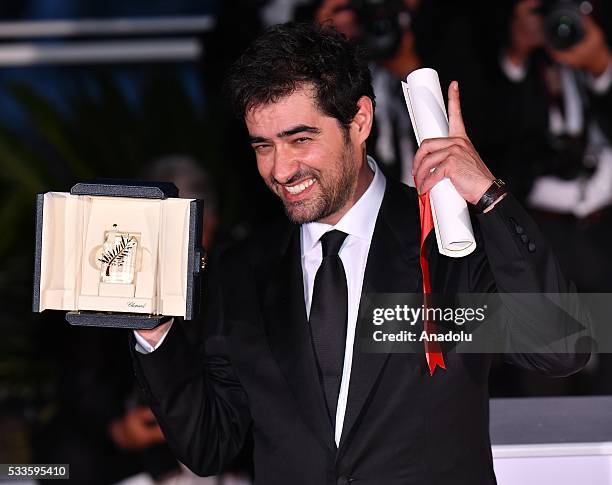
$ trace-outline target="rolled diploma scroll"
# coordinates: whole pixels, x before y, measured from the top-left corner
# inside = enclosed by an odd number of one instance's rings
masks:
[[[430,192],[430,199],[435,232],[439,253],[451,257],[460,257],[467,256],[475,250],[476,244],[466,202],[457,191],[448,178],[444,178],[433,187]],[[419,147],[423,139],[448,137],[448,120],[437,72],[429,68],[423,68],[412,72],[402,84],[405,99]]]

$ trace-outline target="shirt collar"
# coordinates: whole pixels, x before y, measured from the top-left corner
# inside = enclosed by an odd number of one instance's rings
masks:
[[[366,190],[358,200],[334,226],[328,224],[317,222],[306,223],[301,226],[302,242],[302,253],[305,254],[314,248],[323,234],[331,230],[336,229],[366,241],[371,241],[376,221],[385,191],[386,183],[385,177],[373,158],[367,156],[367,163],[374,173],[374,177]]]

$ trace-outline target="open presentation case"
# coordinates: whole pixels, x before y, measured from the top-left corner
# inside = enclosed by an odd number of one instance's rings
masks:
[[[47,192],[37,196],[35,267],[34,272],[33,309],[37,313],[48,309],[68,311],[65,319],[74,325],[152,329],[170,316],[180,316],[188,320],[196,318],[199,311],[200,279],[206,256],[201,246],[203,204],[201,200],[177,198],[178,192],[174,184],[109,181],[100,183],[78,183],[69,192]]]

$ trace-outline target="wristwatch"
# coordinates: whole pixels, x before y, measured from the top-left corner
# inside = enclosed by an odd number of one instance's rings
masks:
[[[490,186],[485,192],[475,206],[475,212],[479,214],[483,213],[485,209],[499,199],[503,194],[507,193],[507,185],[500,179],[495,179]]]

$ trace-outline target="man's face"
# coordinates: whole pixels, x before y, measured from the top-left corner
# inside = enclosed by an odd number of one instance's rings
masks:
[[[245,120],[256,156],[259,173],[272,191],[282,200],[288,217],[295,223],[304,223],[316,221],[333,223],[336,215],[346,210],[356,189],[360,161],[356,159],[357,150],[336,119],[322,113],[315,104],[312,88],[302,88],[276,102],[262,105],[248,111]]]

